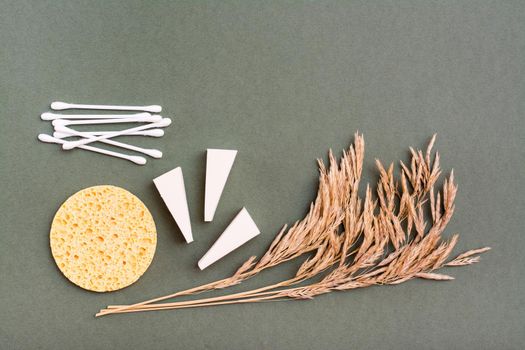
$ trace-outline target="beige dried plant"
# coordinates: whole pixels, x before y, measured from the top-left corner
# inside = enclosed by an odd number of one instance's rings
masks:
[[[446,262],[459,238],[455,234],[448,240],[444,240],[442,235],[454,212],[454,202],[457,190],[452,171],[444,181],[440,192],[435,190],[436,183],[441,174],[438,152],[432,156],[435,134],[425,151],[410,149],[412,156],[410,166],[400,163],[401,171],[400,180],[395,180],[393,163],[387,169],[376,159],[379,177],[375,197],[367,184],[364,200],[358,196],[364,156],[364,138],[356,132],[354,142],[343,154],[339,163],[330,150],[328,168],[319,160],[319,191],[306,217],[289,228],[285,227],[279,232],[267,251],[259,260],[253,255],[230,277],[183,291],[130,305],[110,305],[95,316],[123,313],[290,299],[307,299],[334,291],[341,291],[381,284],[398,284],[414,278],[437,280],[450,280],[454,277],[435,271],[445,267],[469,265],[479,261],[479,255],[491,248],[473,249]],[[177,297],[234,286],[264,270],[306,254],[311,255],[299,268],[294,276],[278,283],[248,291],[216,297],[167,303],[158,302]],[[425,218],[425,210],[430,210],[430,218]],[[316,282],[307,282],[316,276]]]

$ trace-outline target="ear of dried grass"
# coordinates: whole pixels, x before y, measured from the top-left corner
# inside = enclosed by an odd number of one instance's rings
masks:
[[[97,316],[115,313],[170,309],[289,299],[309,299],[329,292],[347,290],[380,284],[399,284],[414,278],[437,280],[452,280],[451,276],[434,272],[442,267],[468,265],[479,261],[479,255],[491,248],[475,249],[462,254],[447,263],[448,258],[457,242],[458,236],[454,235],[447,241],[441,237],[454,212],[454,202],[457,190],[452,172],[444,182],[441,191],[435,191],[434,186],[441,173],[438,153],[432,161],[432,148],[437,136],[433,136],[425,153],[409,148],[412,156],[410,168],[401,162],[400,184],[395,180],[393,163],[387,169],[376,159],[379,176],[375,200],[369,185],[363,201],[358,195],[364,155],[364,139],[356,133],[355,142],[343,155],[339,164],[330,151],[328,169],[319,161],[320,175],[318,195],[306,217],[287,230],[285,226],[276,237],[265,254],[258,261],[254,256],[247,260],[231,277],[185,291],[131,305],[115,305],[101,311]],[[170,303],[156,303],[176,296],[192,294],[208,290],[228,287],[254,276],[263,270],[311,252],[316,252],[300,266],[294,277],[278,283],[249,291],[217,297]],[[323,278],[317,282],[297,287],[292,286],[322,274]],[[424,205],[429,205],[431,221],[427,221],[424,216]],[[338,234],[341,225],[344,232]]]

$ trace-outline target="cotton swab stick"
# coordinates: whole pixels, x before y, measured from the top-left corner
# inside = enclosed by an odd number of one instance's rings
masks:
[[[47,112],[41,114],[41,119],[46,121],[50,120],[61,119],[107,119],[120,118],[143,117],[150,116],[151,114],[147,112],[130,114],[58,114]]]
[[[98,105],[76,104],[57,101],[51,103],[51,109],[55,110],[78,109],[104,110],[111,110],[134,111],[144,111],[154,113],[158,113],[162,111],[162,107],[158,105],[140,106],[129,106],[107,105]]]
[[[144,165],[148,161],[144,157],[140,156],[136,156],[128,155],[103,149],[94,147],[87,145],[81,145],[83,146],[78,146],[78,148],[115,157],[127,160],[139,165]],[[66,142],[65,140],[59,139],[46,134],[39,134],[38,139],[43,142],[49,143],[53,143],[62,144]]]
[[[125,143],[107,139],[101,139],[99,141],[107,144],[126,149],[134,151],[148,155],[154,158],[162,158],[162,154],[163,155],[161,151],[156,149],[148,149],[139,147]],[[71,129],[70,128],[71,132],[69,132],[75,136],[83,136],[78,134],[85,134],[83,133],[78,132],[75,130]]]
[[[147,130],[135,132],[128,134],[122,135],[125,136],[144,136],[157,137],[161,137],[165,134],[163,129],[149,129],[151,130]],[[75,136],[74,134],[70,133],[59,132],[55,132],[54,131],[53,136],[57,138],[63,138]],[[92,131],[88,132],[84,132],[92,136],[96,136],[105,135],[112,132],[113,131]]]
[[[151,157],[156,158],[162,158],[163,153],[159,150],[155,149],[148,149],[116,141],[107,139],[103,139],[99,141],[101,142],[118,147],[134,151],[148,155]]]
[[[56,126],[55,130],[61,132],[71,132],[78,136],[84,137],[84,139],[80,140],[66,142],[61,146],[65,150],[69,150],[79,146],[94,142],[99,141],[103,139],[108,139],[125,134],[132,132],[140,131],[153,128],[164,127],[169,126],[172,122],[170,118],[163,118],[161,121],[140,126],[133,128],[123,130],[109,133],[109,134],[93,137],[84,133],[78,132],[63,125]]]
[[[158,115],[148,115],[150,116],[136,117],[125,118],[109,119],[99,119],[77,120],[73,120],[57,119],[52,121],[53,126],[62,125],[79,125],[102,124],[126,123],[137,122],[157,122],[162,120],[162,116]]]

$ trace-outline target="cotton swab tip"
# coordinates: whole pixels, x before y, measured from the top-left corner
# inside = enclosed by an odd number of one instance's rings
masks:
[[[60,125],[55,125],[54,129],[58,132],[69,133],[69,131],[70,129],[63,125],[58,124]]]
[[[150,129],[152,130],[147,130],[145,131],[145,135],[155,137],[162,137],[164,134],[164,130],[160,129]]]
[[[56,119],[55,115],[54,114],[49,112],[46,112],[41,114],[41,119],[43,120],[47,120],[45,121]]]
[[[153,149],[149,149],[147,154],[154,158],[162,158],[163,154],[160,150]]]
[[[158,113],[162,111],[162,107],[159,105],[150,105],[152,106],[148,106],[148,108],[147,108],[149,112]]]
[[[143,157],[139,156],[128,156],[128,158],[126,158],[136,164],[141,165],[142,165],[146,164],[147,160]]]
[[[169,126],[172,122],[173,121],[169,118],[163,118],[162,120],[158,122],[157,126],[160,127],[165,127]]]
[[[70,150],[76,147],[77,146],[75,142],[67,142],[63,144],[62,147],[65,150]]]
[[[61,110],[68,109],[70,105],[70,104],[64,102],[56,101],[51,103],[51,109],[56,110]]]
[[[50,143],[54,143],[55,141],[53,137],[49,135],[43,133],[38,135],[38,139],[43,142]]]
[[[66,125],[68,122],[67,120],[61,119],[56,119],[52,121],[52,125],[55,127],[62,126]]]

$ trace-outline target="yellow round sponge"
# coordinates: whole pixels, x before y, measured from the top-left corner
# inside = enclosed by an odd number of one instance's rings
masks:
[[[131,193],[121,188],[107,185],[90,187],[82,190],[69,197],[60,207],[53,220],[50,233],[50,242],[52,254],[61,272],[72,282],[85,289],[98,292],[113,291],[123,288],[133,283],[146,271],[152,260],[155,252],[157,239],[155,224],[151,215],[144,203]]]

